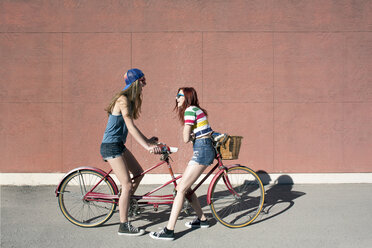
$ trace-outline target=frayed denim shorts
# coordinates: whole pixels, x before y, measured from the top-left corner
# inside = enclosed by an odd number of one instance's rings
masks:
[[[193,156],[190,161],[189,164],[193,164],[197,163],[201,165],[205,165],[208,166],[213,163],[216,153],[215,155],[215,150],[213,146],[211,138],[200,138],[202,139],[197,139],[194,141],[193,148]]]
[[[126,148],[123,142],[118,142],[116,143],[102,143],[100,148],[100,152],[102,157],[105,162],[107,162],[107,160],[115,158],[120,156],[125,152]]]

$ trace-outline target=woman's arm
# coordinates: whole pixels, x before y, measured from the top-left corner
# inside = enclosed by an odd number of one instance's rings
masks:
[[[183,139],[185,143],[187,143],[191,141],[192,140],[191,136],[192,130],[192,126],[190,125],[185,124],[184,126],[183,133]]]
[[[128,101],[126,97],[123,96],[119,98],[117,102],[120,108],[123,117],[129,132],[141,146],[143,146],[146,150],[151,151],[152,151],[155,145],[149,145],[149,144],[148,140],[136,126],[133,121],[133,119],[129,116],[128,107]]]

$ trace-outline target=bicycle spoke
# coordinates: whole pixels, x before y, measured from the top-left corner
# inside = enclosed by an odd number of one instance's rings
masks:
[[[86,190],[84,179],[80,171],[79,174],[79,178],[78,176],[79,182],[79,184],[82,196],[83,195],[85,195],[87,191]]]

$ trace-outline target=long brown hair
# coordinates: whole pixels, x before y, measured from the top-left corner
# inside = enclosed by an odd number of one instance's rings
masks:
[[[178,107],[177,101],[176,99],[176,104],[174,109],[177,113],[179,119],[182,124],[184,123],[184,117],[185,111],[188,107],[193,106],[195,106],[202,110],[206,116],[208,116],[207,111],[204,109],[200,107],[198,99],[197,93],[194,88],[190,87],[183,87],[178,89],[177,93],[181,91],[179,90],[182,90],[184,94],[185,100],[181,107]]]
[[[142,88],[138,80],[134,81],[129,88],[123,91],[121,91],[115,94],[110,103],[105,109],[105,111],[109,114],[111,114],[116,102],[121,96],[125,96],[127,98],[128,102],[128,112],[129,116],[133,119],[138,119],[140,115],[142,102]]]

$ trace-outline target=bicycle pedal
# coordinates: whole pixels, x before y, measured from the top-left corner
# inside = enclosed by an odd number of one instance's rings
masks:
[[[134,213],[134,216],[138,216],[142,213],[144,209],[142,208],[137,209]]]

